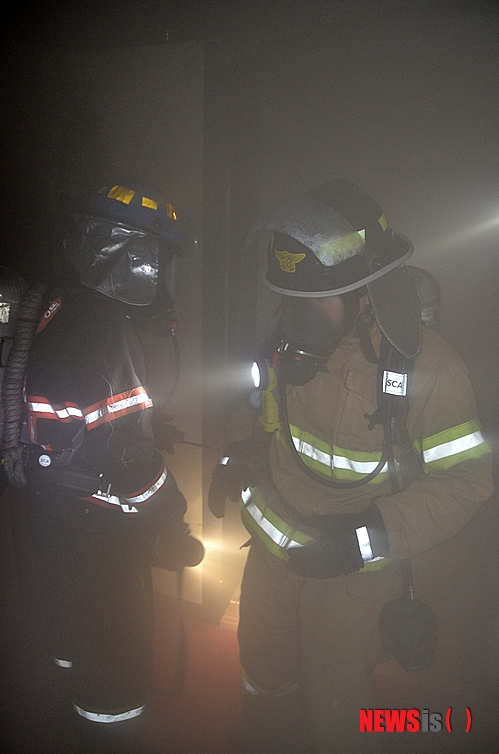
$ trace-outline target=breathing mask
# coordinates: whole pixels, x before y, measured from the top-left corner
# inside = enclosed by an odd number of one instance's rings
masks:
[[[304,386],[320,372],[327,372],[326,363],[340,343],[345,334],[351,329],[359,313],[359,292],[355,291],[339,297],[343,305],[342,322],[335,328],[330,319],[317,301],[306,298],[284,297],[280,307],[279,322],[273,338],[274,357],[272,362],[279,372],[279,378],[284,384]]]

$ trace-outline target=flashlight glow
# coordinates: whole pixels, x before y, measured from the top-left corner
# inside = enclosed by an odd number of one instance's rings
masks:
[[[438,243],[438,247],[441,251],[448,251],[461,244],[470,243],[488,235],[496,232],[499,225],[499,215],[495,214],[494,215],[475,224],[469,227],[461,228],[456,232],[451,234],[446,234],[445,238],[441,239]],[[436,249],[437,243],[434,243]]]
[[[253,380],[255,388],[259,388],[261,384],[261,374],[259,366],[255,360],[251,368],[251,373]]]

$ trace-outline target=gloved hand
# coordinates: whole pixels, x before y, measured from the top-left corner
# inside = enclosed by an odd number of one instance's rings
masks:
[[[324,578],[333,578],[360,570],[366,560],[386,555],[388,551],[388,538],[381,514],[374,501],[360,514],[344,514],[309,518],[307,524],[327,532],[324,538],[309,545],[287,549],[291,571],[303,577]]]
[[[256,463],[264,456],[264,446],[252,437],[234,442],[227,448],[227,452],[218,465],[214,468],[208,493],[208,507],[216,518],[223,518],[225,514],[225,501],[229,498],[233,503],[237,503],[241,496],[241,492],[249,486],[250,466],[254,468]]]
[[[151,561],[151,565],[155,567],[171,571],[180,571],[185,567],[193,567],[199,564],[203,560],[204,554],[204,548],[201,542],[195,538],[191,536],[187,525],[183,522],[172,530],[168,530],[162,533],[157,538],[153,550]]]
[[[233,502],[238,502],[240,498],[242,490],[247,486],[244,481],[247,471],[242,461],[230,457],[226,463],[219,463],[212,472],[212,479],[208,494],[208,506],[213,515],[217,518],[223,518],[225,515],[225,505],[227,497]]]
[[[151,421],[156,447],[159,450],[164,450],[171,455],[175,454],[174,444],[184,441],[185,434],[179,430],[176,426],[170,423],[174,416],[168,414],[160,413],[153,413]]]

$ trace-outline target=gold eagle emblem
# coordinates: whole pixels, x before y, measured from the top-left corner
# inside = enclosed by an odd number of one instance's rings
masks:
[[[292,273],[296,272],[296,265],[300,262],[306,257],[306,253],[291,253],[285,250],[280,251],[274,247],[274,252],[275,256],[279,263],[281,269],[285,272]]]

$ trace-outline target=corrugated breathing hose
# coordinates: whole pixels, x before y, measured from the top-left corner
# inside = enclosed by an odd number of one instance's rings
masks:
[[[10,481],[17,486],[24,486],[26,482],[23,465],[23,447],[20,442],[21,427],[24,416],[24,407],[23,396],[24,382],[31,348],[36,332],[37,327],[45,302],[45,295],[48,287],[46,283],[37,282],[27,290],[22,300],[16,322],[13,341],[4,375],[2,387],[2,396],[4,420],[2,443],[2,451],[5,471]]]

